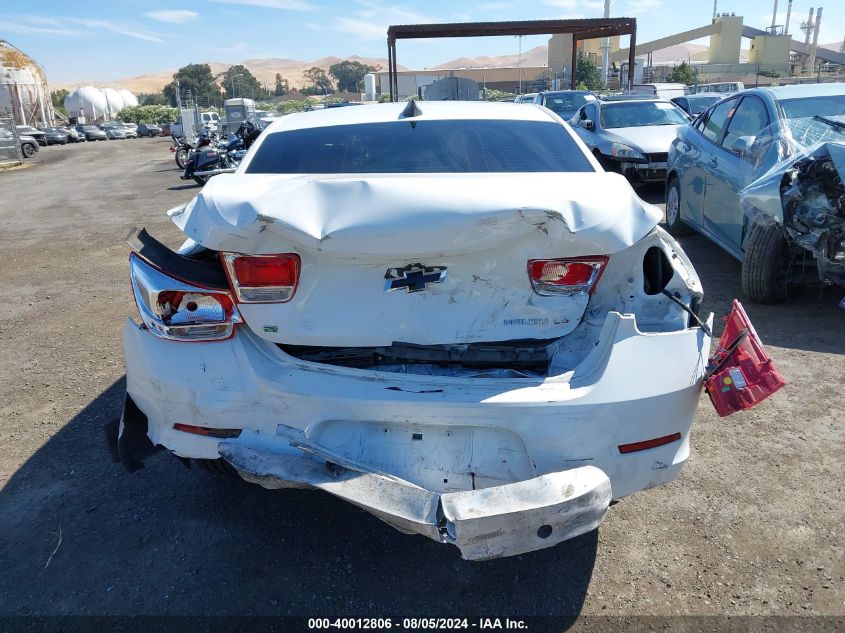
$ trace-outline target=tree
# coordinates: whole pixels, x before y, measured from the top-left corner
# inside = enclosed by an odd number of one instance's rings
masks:
[[[242,97],[257,99],[262,99],[268,96],[257,79],[245,66],[238,64],[230,67],[226,70],[221,79],[221,83],[226,94],[227,98]]]
[[[66,115],[67,114],[64,105],[64,101],[65,97],[69,94],[69,91],[65,89],[59,89],[51,92],[51,100],[52,104],[56,110]]]
[[[329,66],[329,74],[337,80],[338,90],[342,91],[359,92],[365,75],[376,70],[371,66],[363,64],[357,61],[345,60]]]
[[[322,94],[329,92],[334,92],[332,83],[322,68],[316,66],[306,70],[302,74],[313,86],[315,90],[315,93]],[[302,94],[307,94],[303,89]]]
[[[672,72],[667,77],[668,81],[674,83],[682,83],[686,85],[692,85],[698,83],[698,74],[697,70],[685,62],[683,62],[678,66],[673,68]]]
[[[199,99],[206,102],[214,102],[220,99],[220,91],[215,81],[210,68],[208,64],[190,64],[179,69],[173,76],[173,81],[165,86],[162,91],[163,95],[167,98],[168,103],[178,106],[177,93],[177,83],[181,94],[178,98],[183,99],[189,96],[194,99]]]
[[[274,96],[283,96],[287,94],[290,90],[288,81],[282,77],[280,73],[276,73],[275,77],[275,81]]]
[[[161,93],[139,93],[137,96],[140,105],[168,105],[168,99]]]
[[[599,90],[604,87],[601,78],[598,67],[589,56],[582,53],[578,55],[576,63],[576,80],[579,85],[583,84],[587,90]]]

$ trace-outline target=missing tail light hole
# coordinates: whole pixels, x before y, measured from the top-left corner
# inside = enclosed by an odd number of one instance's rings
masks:
[[[662,249],[652,245],[646,252],[643,259],[643,271],[644,291],[646,295],[656,295],[661,293],[666,287],[674,274],[674,270],[671,263]]]
[[[552,526],[548,525],[542,525],[537,531],[537,536],[542,539],[546,539],[551,535],[552,531]]]

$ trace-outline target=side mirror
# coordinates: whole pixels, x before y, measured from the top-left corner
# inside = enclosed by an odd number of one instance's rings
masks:
[[[584,119],[582,120],[581,121],[581,127],[590,131],[594,131],[595,129],[595,124],[592,120],[588,119]]]
[[[742,157],[748,154],[756,138],[752,136],[741,136],[734,141],[730,149],[737,154]]]

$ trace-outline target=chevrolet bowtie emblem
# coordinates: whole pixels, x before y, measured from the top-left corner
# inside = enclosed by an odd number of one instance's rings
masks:
[[[385,274],[385,292],[404,289],[408,292],[418,292],[426,289],[427,284],[436,283],[441,283],[445,280],[447,273],[447,267],[441,266],[428,267],[418,263],[399,268],[388,268]]]

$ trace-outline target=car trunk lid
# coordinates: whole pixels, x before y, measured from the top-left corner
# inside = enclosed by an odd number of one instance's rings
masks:
[[[396,342],[424,345],[555,338],[570,333],[579,322],[590,297],[585,293],[541,297],[532,290],[526,267],[529,259],[611,255],[641,239],[659,221],[659,211],[641,201],[621,176],[602,173],[544,174],[487,174],[339,176],[223,175],[215,177],[191,203],[171,211],[171,217],[186,235],[202,245],[218,251],[251,254],[296,253],[301,259],[301,275],[295,295],[288,303],[240,304],[241,313],[250,328],[265,339],[292,345],[359,346],[389,345]]]

